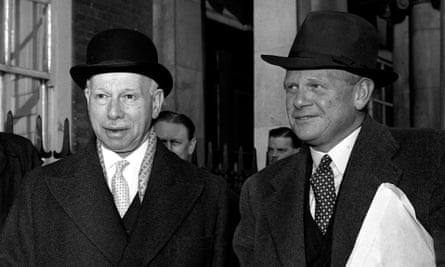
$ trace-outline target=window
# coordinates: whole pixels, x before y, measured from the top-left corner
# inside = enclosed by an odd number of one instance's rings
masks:
[[[376,120],[380,122],[385,125],[394,126],[394,110],[393,91],[392,84],[384,87],[379,88],[375,88],[369,107],[369,114]],[[390,61],[383,58],[384,57],[379,57],[378,61],[378,65],[380,69],[392,71],[392,65]]]
[[[14,121],[14,133],[22,135],[34,141],[36,137],[36,117],[41,115],[43,132],[47,133],[48,109],[48,89],[52,64],[52,9],[50,0],[4,0],[1,4],[1,29],[0,86],[0,130],[4,131],[6,115],[9,110],[13,113]]]

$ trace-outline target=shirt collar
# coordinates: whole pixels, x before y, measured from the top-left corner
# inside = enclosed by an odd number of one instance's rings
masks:
[[[129,165],[130,167],[138,169],[141,165],[146,150],[148,146],[148,140],[146,140],[138,148],[125,158],[130,164]],[[117,162],[121,160],[123,160],[123,158],[121,157],[116,153],[108,149],[101,144],[104,162],[105,167],[107,170],[111,168]]]
[[[316,169],[320,162],[322,157],[326,154],[330,156],[337,169],[343,174],[344,173],[350,156],[354,145],[360,132],[361,128],[360,126],[351,133],[329,151],[326,153],[318,151],[310,147],[311,156]]]

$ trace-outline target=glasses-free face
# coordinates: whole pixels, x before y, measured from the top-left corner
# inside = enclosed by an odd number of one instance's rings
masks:
[[[299,139],[320,151],[327,152],[355,129],[360,126],[365,115],[361,110],[365,108],[371,96],[374,84],[369,78],[361,78],[348,72],[340,70],[288,70],[285,77],[284,86],[286,93],[286,105],[290,124]]]
[[[269,137],[268,144],[268,163],[270,164],[282,159],[290,156],[298,152],[299,149],[293,147],[293,143],[291,138],[289,137],[284,137],[278,136],[280,137]]]
[[[127,155],[139,147],[148,137],[150,127],[152,118],[156,118],[160,110],[163,100],[163,91],[158,89],[155,81],[145,76],[134,73],[120,73],[110,73],[98,74],[91,77],[87,83],[87,87],[84,92],[86,97],[91,125],[99,141],[101,141],[105,147],[123,156]]]
[[[158,121],[154,126],[155,131],[158,137],[170,151],[174,152],[177,155],[184,160],[190,161],[195,148],[196,142],[196,138],[194,137],[189,138],[187,128],[183,124],[164,121]]]

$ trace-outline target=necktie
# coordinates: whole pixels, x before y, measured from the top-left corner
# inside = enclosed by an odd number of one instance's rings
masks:
[[[129,164],[129,162],[125,160],[121,160],[116,163],[116,169],[115,173],[112,178],[112,196],[113,194],[115,204],[118,210],[121,217],[124,216],[130,204],[129,193],[129,187],[123,175],[123,171]]]
[[[315,172],[310,179],[316,202],[315,213],[315,221],[323,234],[325,234],[329,225],[329,221],[333,213],[336,197],[334,182],[334,177],[332,169],[330,166],[332,160],[326,153],[323,157],[320,163]]]

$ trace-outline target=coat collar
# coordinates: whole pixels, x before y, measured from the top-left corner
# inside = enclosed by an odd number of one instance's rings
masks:
[[[125,266],[135,265],[142,266],[150,265],[149,264],[166,243],[170,240],[198,199],[205,185],[192,179],[186,168],[188,164],[166,149],[162,143],[158,142],[150,180],[142,205],[137,222],[131,235],[131,241],[126,249],[120,265]],[[142,264],[139,260],[143,260]]]
[[[401,170],[393,164],[392,159],[399,147],[388,128],[379,124],[370,118],[366,116],[359,135],[353,149],[345,172],[337,201],[337,208],[335,216],[332,255],[332,266],[344,266],[352,250],[363,220],[379,185],[385,181],[397,185],[401,175]],[[305,196],[304,191],[307,174],[312,169],[307,167],[311,160],[310,150],[304,145],[298,154],[267,170],[263,176],[270,179],[270,186],[265,195],[264,213],[267,217],[274,242],[281,262],[286,266],[297,265],[305,266],[304,243],[304,210]]]
[[[305,188],[307,165],[311,162],[309,147],[303,146],[297,154],[280,162],[275,163],[263,176],[270,180],[270,186],[266,192],[264,209],[272,236],[275,245],[280,259],[284,266],[306,266],[304,254],[299,252],[304,251],[304,230],[303,212],[305,200],[304,188]]]
[[[173,234],[202,191],[203,185],[188,183],[186,177],[178,176],[178,173],[185,173],[176,169],[178,164],[184,164],[175,156],[166,150],[161,143],[156,144],[158,148],[155,155],[151,177],[143,203],[130,240],[128,239],[121,219],[114,205],[113,199],[105,179],[97,154],[94,142],[90,142],[85,150],[74,156],[77,161],[77,165],[75,173],[69,173],[47,178],[47,182],[51,192],[76,225],[113,265],[117,265],[121,262],[130,262],[134,259],[144,259],[146,263],[152,259]]]
[[[108,188],[95,146],[95,142],[91,141],[84,150],[75,155],[73,159],[76,166],[74,173],[63,173],[48,177],[47,182],[51,192],[75,224],[102,253],[112,264],[117,265],[126,246],[127,242],[127,236],[120,217],[114,205],[113,198]]]
[[[367,116],[362,124],[362,128],[352,152],[344,175],[337,202],[334,225],[332,255],[332,264],[335,266],[345,265],[348,258],[351,253],[362,224],[370,205],[379,186],[383,183],[391,183],[397,185],[401,177],[402,172],[393,162],[393,158],[399,148],[399,144],[395,140],[387,127],[376,122]]]

